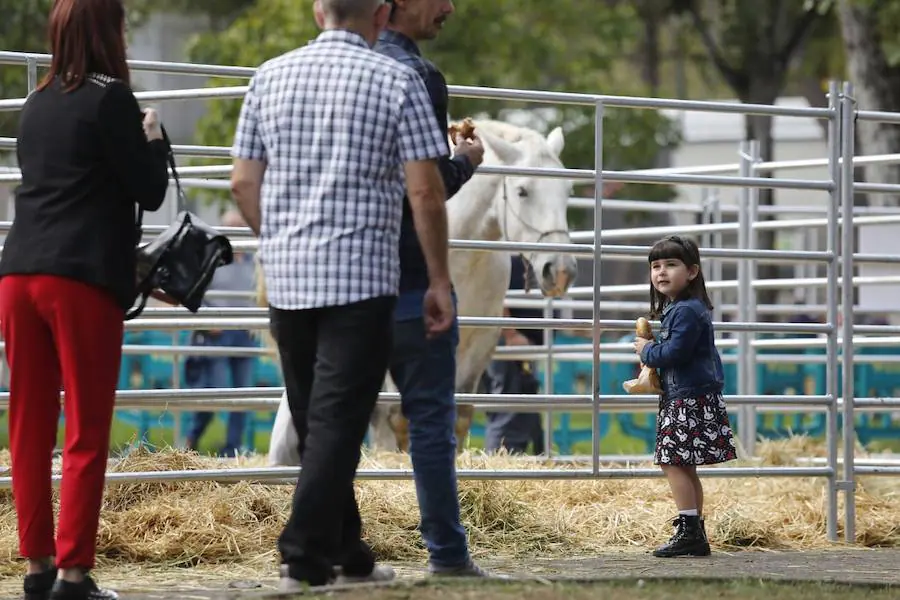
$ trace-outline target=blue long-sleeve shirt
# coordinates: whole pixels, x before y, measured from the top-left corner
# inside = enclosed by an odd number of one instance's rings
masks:
[[[400,241],[400,295],[395,313],[398,320],[422,317],[422,298],[428,286],[427,266],[415,228],[409,199],[405,197],[402,217]],[[424,58],[415,42],[403,34],[390,30],[384,30],[373,50],[411,67],[422,77],[430,97],[439,124],[446,136],[448,126],[448,110],[449,96],[445,78],[435,65]],[[448,198],[452,197],[472,176],[475,170],[471,162],[464,156],[451,157],[448,144],[448,154],[438,161]]]

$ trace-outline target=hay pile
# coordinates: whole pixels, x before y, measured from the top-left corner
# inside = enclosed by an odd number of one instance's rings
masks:
[[[590,554],[624,546],[644,549],[668,539],[674,508],[664,479],[583,481],[464,481],[459,485],[463,516],[475,556],[506,557],[546,557]],[[184,483],[146,483],[112,486],[107,489],[99,535],[99,564],[138,563],[169,566],[234,565],[268,571],[276,559],[275,543],[290,504],[292,486],[192,482]],[[715,548],[807,549],[826,546],[824,481],[811,479],[709,479],[705,479],[707,527]],[[417,528],[418,511],[411,481],[366,481],[358,483],[358,496],[369,540],[382,560],[422,560],[426,556]],[[868,546],[900,546],[900,483],[888,478],[864,479],[859,483],[857,532],[861,543]],[[215,468],[218,460],[173,450],[154,453],[138,450],[121,460],[112,471],[143,471]],[[10,493],[0,491],[0,576],[20,574],[21,565],[16,563],[16,528]],[[765,465],[796,464],[795,456],[824,456],[824,448],[802,437],[763,443],[758,451]],[[460,468],[549,468],[539,461],[505,456],[488,457],[478,453],[466,453],[459,458]],[[393,454],[365,456],[363,468],[409,468],[408,456]],[[242,466],[264,465],[264,457],[237,459]]]

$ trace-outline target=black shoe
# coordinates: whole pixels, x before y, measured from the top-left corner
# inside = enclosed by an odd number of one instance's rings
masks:
[[[679,515],[673,524],[676,528],[674,535],[668,542],[654,551],[652,556],[659,557],[672,557],[691,556],[696,557],[709,556],[711,551],[700,521],[698,516]]]
[[[52,588],[57,576],[57,571],[56,567],[50,567],[44,571],[34,574],[26,575],[24,581],[24,600],[48,600]]]
[[[82,582],[76,583],[65,581],[60,579],[56,581],[49,596],[49,600],[118,600],[119,597],[117,593],[113,591],[99,588],[93,580],[86,574]]]

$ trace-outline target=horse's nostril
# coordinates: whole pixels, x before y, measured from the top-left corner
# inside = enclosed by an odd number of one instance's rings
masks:
[[[546,280],[553,280],[553,270],[552,263],[548,262],[543,266],[542,273],[542,277]]]

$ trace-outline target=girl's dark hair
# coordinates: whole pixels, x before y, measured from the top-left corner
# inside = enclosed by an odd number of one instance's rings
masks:
[[[698,275],[690,281],[678,299],[696,298],[702,301],[708,309],[713,310],[713,305],[707,292],[701,265],[699,248],[692,240],[676,236],[669,236],[655,243],[651,249],[648,258],[650,264],[657,260],[675,259],[680,260],[689,268],[695,264],[698,268]],[[650,318],[659,318],[662,312],[671,301],[668,297],[656,290],[651,281],[650,286]]]
[[[126,46],[124,36],[125,12],[122,0],[56,0],[50,12],[48,34],[52,56],[50,70],[37,87],[38,92],[48,86],[56,77],[60,78],[64,90],[68,92],[77,88],[83,83],[87,75],[93,72],[119,79],[130,85],[129,71],[126,58]]]

